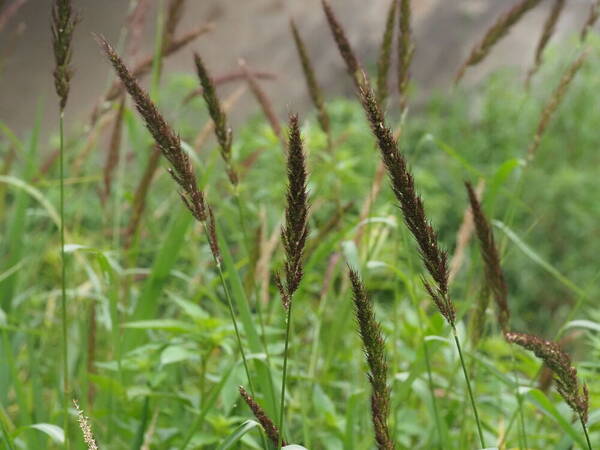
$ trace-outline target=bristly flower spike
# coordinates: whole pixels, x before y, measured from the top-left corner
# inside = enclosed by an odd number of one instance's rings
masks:
[[[60,99],[60,110],[64,110],[68,99],[70,87],[70,82],[73,74],[73,70],[71,66],[73,33],[78,19],[72,8],[71,0],[55,0],[52,9],[52,42],[55,61],[54,77],[56,93]]]
[[[556,377],[556,383],[558,392],[569,406],[580,418],[582,423],[586,423],[588,419],[589,401],[589,395],[587,386],[580,387],[577,377],[577,371],[572,365],[570,357],[556,343],[545,340],[537,336],[515,332],[508,332],[504,334],[508,341],[516,344],[532,352],[539,358],[543,360],[548,367],[552,370]]]
[[[102,37],[97,37],[98,41],[114,68],[126,89],[133,99],[138,111],[143,118],[147,127],[164,156],[172,166],[168,171],[180,187],[180,195],[184,203],[196,219],[201,222],[206,222],[206,206],[203,192],[198,187],[194,171],[189,156],[182,148],[180,138],[168,124],[144,90],[138,84],[112,46]]]
[[[215,134],[220,147],[220,153],[223,160],[225,162],[227,174],[232,185],[235,186],[238,184],[238,176],[232,165],[231,155],[232,139],[232,131],[227,122],[227,117],[217,95],[215,85],[213,80],[209,74],[200,56],[195,52],[194,58],[198,76],[202,87],[203,96],[214,124]]]
[[[498,321],[503,332],[507,332],[509,329],[510,312],[508,306],[508,291],[503,272],[500,263],[500,258],[495,243],[492,229],[487,219],[484,214],[474,189],[471,184],[467,182],[466,185],[481,252],[485,267],[485,271],[488,287],[492,293],[496,303]]]
[[[368,379],[371,386],[371,412],[377,446],[381,450],[393,450],[394,446],[388,424],[390,408],[390,391],[387,380],[387,373],[388,369],[386,358],[384,341],[380,326],[375,317],[372,302],[368,297],[359,274],[349,267],[349,276],[352,284],[354,308],[360,336],[362,341],[364,354],[369,368]]]
[[[261,425],[267,436],[276,447],[279,445],[280,441],[282,446],[286,446],[287,444],[285,440],[281,440],[280,433],[277,427],[272,420],[250,394],[245,389],[242,385],[238,387],[240,395],[246,403],[258,421]]]

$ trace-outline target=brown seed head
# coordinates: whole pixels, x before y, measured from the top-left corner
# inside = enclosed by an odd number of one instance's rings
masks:
[[[253,413],[256,418],[263,428],[267,436],[276,447],[281,444],[284,448],[287,444],[283,439],[280,443],[280,434],[278,429],[272,420],[268,417],[266,413],[247,391],[241,386],[238,387],[241,396]]]
[[[458,83],[463,76],[467,68],[478,64],[487,56],[495,44],[504,37],[515,24],[530,10],[539,4],[542,0],[521,0],[521,1],[499,16],[493,25],[489,28],[484,36],[473,48],[469,56],[459,69],[455,78],[455,83]]]
[[[455,319],[455,309],[448,292],[448,268],[447,255],[439,246],[436,233],[426,216],[422,200],[416,191],[413,177],[408,168],[406,161],[400,151],[392,132],[385,124],[383,115],[370,87],[360,88],[360,98],[379,147],[382,159],[387,171],[393,191],[399,203],[405,223],[418,244],[421,258],[427,270],[435,282],[435,286],[423,279],[425,287],[440,311],[450,325],[454,327]]]
[[[577,371],[572,365],[570,357],[555,343],[538,337],[537,336],[514,332],[508,332],[504,334],[508,341],[516,344],[532,352],[539,358],[554,372],[557,389],[559,393],[574,412],[580,416],[583,422],[587,422],[589,405],[589,395],[587,386],[580,387],[577,377]]]
[[[285,212],[285,222],[281,232],[281,239],[286,256],[285,269],[286,280],[285,291],[289,300],[297,289],[303,276],[303,258],[308,232],[308,209],[307,174],[305,158],[297,115],[291,115],[290,124],[287,166],[288,185],[287,194],[287,204]]]
[[[54,0],[52,11],[52,22],[51,26],[53,49],[55,61],[54,77],[56,93],[60,99],[60,109],[64,110],[67,102],[70,88],[70,83],[73,73],[71,65],[72,53],[72,42],[74,30],[77,23],[78,19],[72,8],[71,0]]]
[[[388,368],[386,360],[385,345],[380,326],[375,317],[372,303],[368,297],[361,279],[356,271],[349,267],[349,276],[352,284],[354,307],[359,333],[362,341],[364,354],[369,368],[368,377],[371,388],[371,407],[372,419],[378,450],[389,450],[394,448],[388,424],[390,405],[390,391],[387,380],[387,374]]]
[[[316,78],[315,72],[305,45],[293,20],[290,20],[290,26],[295,44],[300,60],[304,76],[308,89],[309,94],[314,106],[317,110],[319,124],[322,130],[327,134],[330,132],[330,120],[325,105],[322,92]]]
[[[529,84],[531,78],[539,69],[543,61],[543,53],[547,45],[555,31],[556,25],[566,3],[566,0],[555,0],[554,4],[543,26],[542,33],[538,42],[536,49],[534,61],[534,65],[528,74],[527,83]]]
[[[202,87],[203,97],[205,101],[210,115],[213,121],[215,134],[220,147],[220,154],[226,166],[226,170],[231,183],[235,186],[238,182],[238,176],[232,165],[231,157],[232,135],[232,131],[227,122],[227,117],[225,112],[221,105],[217,95],[214,81],[210,76],[200,56],[196,52],[194,56],[197,73]]]
[[[400,15],[399,26],[398,49],[398,87],[402,109],[406,108],[406,93],[410,77],[410,68],[414,52],[414,45],[412,37],[411,22],[411,0],[400,0]]]
[[[182,149],[180,139],[159,112],[155,105],[150,99],[148,95],[139,85],[111,45],[103,37],[97,37],[98,41],[135,104],[138,111],[144,120],[147,127],[164,156],[172,166],[168,171],[180,187],[180,195],[184,203],[198,221],[202,222],[206,221],[206,207],[203,193],[198,188],[194,171],[189,157],[186,152]]]
[[[475,192],[471,184],[467,182],[466,185],[477,234],[480,245],[480,249],[485,268],[486,277],[489,288],[492,293],[496,303],[498,321],[503,332],[507,332],[509,328],[510,313],[507,300],[508,296],[508,291],[501,266],[500,259],[494,240],[493,230],[484,214]]]
[[[582,42],[586,40],[588,32],[594,25],[600,16],[600,0],[596,0],[590,7],[589,13],[585,23],[581,31],[580,38]]]
[[[392,45],[393,41],[396,13],[398,4],[398,0],[392,0],[389,7],[387,15],[386,23],[379,52],[379,56],[377,66],[377,99],[379,104],[383,107],[388,96],[388,85],[389,71],[391,64]]]
[[[368,79],[357,58],[352,48],[345,32],[341,24],[337,18],[333,10],[327,0],[322,0],[323,8],[331,31],[340,53],[346,65],[348,73],[349,73],[357,87],[368,84]]]

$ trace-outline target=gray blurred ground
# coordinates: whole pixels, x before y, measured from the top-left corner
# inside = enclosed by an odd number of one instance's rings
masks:
[[[192,71],[191,56],[193,50],[201,52],[214,76],[236,69],[238,58],[243,57],[252,68],[276,72],[279,79],[263,84],[274,101],[279,113],[284,114],[291,109],[303,112],[309,106],[296,54],[290,36],[288,22],[290,17],[295,18],[315,63],[319,80],[323,85],[328,97],[351,92],[351,86],[324,19],[319,0],[190,0],[180,31],[210,21],[216,24],[216,29],[168,61],[167,70]],[[52,66],[49,25],[51,0],[29,0],[18,15],[0,36],[0,48],[3,54],[9,53],[0,76],[0,116],[19,136],[31,126],[37,103],[42,99],[46,104],[45,125],[46,132],[56,123],[55,104],[51,74]],[[432,89],[448,87],[456,70],[472,45],[500,12],[510,7],[517,0],[413,0],[416,49],[413,78],[421,96],[426,96]],[[83,19],[77,31],[73,63],[76,69],[70,102],[67,109],[68,116],[84,123],[92,106],[105,89],[110,72],[107,64],[100,54],[91,33],[101,33],[115,43],[127,12],[128,0],[73,0]],[[368,65],[375,62],[389,0],[331,0],[360,57]],[[468,72],[465,82],[473,85],[493,68],[502,65],[515,65],[525,69],[531,63],[534,47],[552,0],[546,0],[544,5],[530,13],[495,50],[482,66]],[[590,0],[569,0],[558,27],[557,39],[561,39],[571,31],[578,30],[586,18]],[[255,107],[248,95],[236,114],[244,116],[255,112]],[[145,51],[151,51],[153,23],[149,23]],[[18,27],[26,30],[17,38],[12,38]]]

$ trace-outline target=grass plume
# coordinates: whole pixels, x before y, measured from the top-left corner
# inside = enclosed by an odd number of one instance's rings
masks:
[[[261,425],[267,436],[275,446],[281,445],[286,446],[287,444],[285,440],[282,440],[278,428],[262,408],[246,390],[242,385],[238,387],[240,395],[253,413],[255,417]]]
[[[546,364],[554,373],[557,390],[569,406],[578,416],[582,425],[589,448],[591,450],[591,446],[586,426],[588,418],[589,402],[589,393],[586,385],[580,386],[577,376],[577,371],[572,365],[570,357],[556,343],[542,339],[538,336],[515,332],[508,332],[504,335],[509,342],[516,344],[532,352]]]
[[[532,161],[539,146],[546,129],[559,106],[562,102],[574,78],[583,65],[587,57],[587,53],[583,52],[566,70],[557,86],[542,111],[534,137],[527,151],[527,162]]]
[[[498,321],[503,332],[507,332],[509,328],[510,312],[508,306],[508,291],[504,276],[500,262],[500,257],[495,242],[492,228],[484,214],[473,186],[467,182],[466,187],[470,203],[481,253],[484,262],[486,278],[489,289],[493,296],[496,303],[497,315]]]
[[[52,35],[52,41],[55,63],[54,75],[55,89],[57,94],[60,99],[60,106],[61,112],[66,107],[70,89],[70,82],[73,74],[73,70],[71,64],[73,35],[78,19],[74,11],[70,0],[55,0],[52,9],[52,23],[51,27]]]
[[[97,37],[98,41],[127,90],[135,102],[136,108],[144,120],[147,128],[164,156],[171,165],[169,172],[180,187],[180,195],[183,201],[194,217],[200,222],[206,222],[206,206],[203,192],[197,186],[195,174],[188,155],[182,150],[180,138],[167,123],[147,94],[139,85],[111,45],[103,37]]]
[[[83,438],[88,450],[98,450],[98,446],[95,438],[88,418],[81,409],[77,401],[73,399],[73,404],[75,408],[77,413],[79,426],[82,432]]]
[[[194,59],[196,68],[209,114],[213,121],[215,134],[220,147],[220,154],[226,166],[226,172],[232,185],[235,186],[238,184],[238,176],[233,166],[231,158],[232,136],[232,131],[227,122],[227,116],[218,98],[216,91],[215,84],[208,72],[200,56],[195,52]]]
[[[380,105],[384,106],[388,96],[388,88],[389,72],[391,64],[391,58],[393,41],[395,24],[398,2],[397,0],[392,0],[387,13],[386,23],[379,52],[379,56],[377,64],[377,99]]]
[[[368,377],[371,388],[371,414],[378,450],[390,450],[394,448],[388,424],[390,408],[390,391],[387,380],[387,374],[388,368],[386,360],[385,347],[380,325],[376,319],[371,300],[367,296],[363,283],[358,273],[350,267],[349,276],[352,284],[354,308],[360,336],[362,341],[364,354],[369,368]]]
[[[542,33],[536,47],[533,67],[529,70],[527,77],[527,85],[533,76],[539,69],[543,61],[543,53],[547,45],[554,33],[556,28],[556,25],[558,21],[566,3],[566,0],[555,0],[548,16],[545,21],[542,29]]]
[[[521,0],[521,1],[499,16],[492,26],[487,30],[484,36],[472,49],[468,57],[463,63],[459,69],[455,77],[455,85],[461,80],[469,66],[473,66],[479,64],[489,54],[491,50],[510,30],[525,14],[539,4],[542,0]]]
[[[275,277],[276,283],[281,295],[284,308],[286,312],[286,330],[284,352],[283,374],[282,380],[280,406],[279,429],[283,431],[284,406],[289,343],[293,304],[293,295],[298,288],[303,276],[303,259],[308,231],[308,211],[307,174],[305,158],[297,115],[291,115],[289,123],[289,139],[287,159],[287,175],[288,179],[287,202],[285,213],[285,223],[282,228],[281,239],[286,257],[285,266],[285,283],[277,273]]]
[[[411,0],[400,0],[400,10],[398,44],[398,89],[400,97],[400,101],[401,109],[405,109],[406,105],[406,93],[410,79],[410,68],[414,52],[414,45],[412,37],[411,24]]]
[[[373,133],[376,138],[383,162],[386,168],[394,194],[399,203],[406,225],[417,242],[422,260],[427,270],[435,282],[435,287],[428,281],[424,280],[425,287],[441,313],[452,327],[455,328],[455,309],[448,292],[448,264],[446,252],[440,248],[436,233],[426,216],[422,200],[416,191],[413,177],[393,135],[392,131],[385,124],[384,117],[371,89],[367,88],[360,91],[360,97]]]
[[[300,61],[305,80],[307,85],[310,98],[317,111],[317,116],[319,124],[324,133],[330,136],[330,120],[329,115],[325,107],[324,97],[320,87],[317,81],[315,72],[306,47],[298,30],[293,20],[290,20],[290,27],[293,37],[295,45]]]

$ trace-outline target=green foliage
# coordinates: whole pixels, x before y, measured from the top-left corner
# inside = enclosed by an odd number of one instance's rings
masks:
[[[219,448],[260,448],[267,445],[236,390],[246,379],[222,287],[204,235],[182,207],[169,175],[161,168],[152,184],[138,240],[127,250],[110,234],[126,228],[135,189],[145,166],[151,139],[136,115],[127,110],[123,146],[125,170],[117,170],[121,191],[104,204],[97,194],[105,148],[98,144],[78,171],[75,163],[87,145],[86,136],[67,138],[66,220],[71,384],[102,448],[129,448],[149,434],[153,448]],[[386,180],[365,224],[359,221],[360,209],[370,190],[379,157],[368,125],[357,101],[340,99],[328,103],[333,147],[313,116],[301,128],[308,158],[311,213],[305,276],[294,299],[286,405],[286,440],[313,449],[361,449],[373,447],[368,382],[352,312],[352,299],[344,259],[361,271],[385,339],[391,388],[390,429],[398,448],[438,448],[441,435],[444,448],[473,448],[478,443],[459,360],[448,329],[427,301],[420,280],[422,272],[416,248],[404,226]],[[599,64],[592,57],[582,69],[544,137],[535,160],[524,170],[522,163],[542,108],[566,63],[557,49],[537,77],[539,82],[527,93],[514,73],[496,73],[474,96],[459,92],[440,94],[407,114],[400,142],[443,246],[452,254],[467,201],[462,181],[483,178],[487,182],[482,204],[494,224],[508,286],[513,328],[553,338],[559,333],[566,338],[577,369],[590,388],[590,431],[593,443],[600,437],[599,316],[594,307],[600,292],[597,263],[600,185],[597,174],[600,163],[597,100]],[[0,441],[16,448],[56,448],[62,432],[61,404],[59,287],[60,267],[55,209],[58,202],[57,166],[40,175],[35,136],[21,141],[1,125],[0,154],[17,149],[17,164],[0,178],[0,234],[11,237],[0,244],[0,280],[2,303],[0,314]],[[245,245],[237,206],[216,141],[196,150],[192,159],[218,220],[225,275],[232,292],[259,404],[276,414],[277,394],[270,390],[280,385],[283,360],[284,311],[270,274],[283,268],[284,258],[279,247],[261,272],[256,256],[265,256],[271,234],[278,236],[285,204],[285,156],[277,137],[259,116],[234,130],[231,158],[240,173],[239,189],[249,242]],[[582,435],[567,406],[553,390],[544,392],[535,381],[540,365],[533,355],[508,347],[490,313],[480,346],[463,349],[488,444],[518,447],[523,437],[516,422],[517,388],[522,395],[526,437],[531,448],[561,448],[582,444]],[[191,75],[176,75],[157,93],[159,104],[189,146],[209,116],[201,98],[182,106],[182,99],[197,85]],[[480,291],[483,269],[476,246],[472,244],[452,289],[457,306],[457,328],[461,342],[467,342],[465,325]],[[436,424],[428,383],[428,360],[441,423]],[[345,204],[351,205],[328,233],[319,234]],[[95,360],[88,366],[88,340],[95,350]],[[359,227],[366,232],[359,246],[353,242]],[[331,256],[341,254],[338,264],[330,269]],[[79,436],[74,415],[70,436]],[[96,321],[98,331],[91,335],[91,319]],[[84,448],[80,437],[72,448]]]

